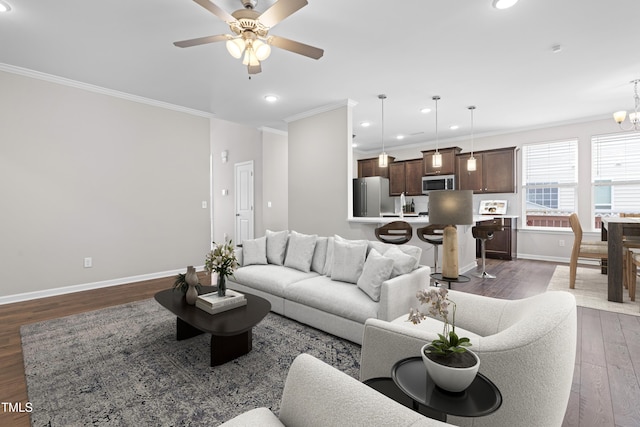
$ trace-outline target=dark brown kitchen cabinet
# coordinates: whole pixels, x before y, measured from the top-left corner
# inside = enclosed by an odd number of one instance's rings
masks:
[[[492,220],[478,221],[476,225],[490,225],[503,224],[503,230],[494,232],[494,238],[486,241],[486,257],[495,259],[512,260],[516,258],[517,254],[517,218],[497,218]],[[481,251],[480,240],[476,240],[476,257],[481,258]]]
[[[433,156],[437,150],[422,151],[423,155],[424,175],[435,175],[444,174],[452,175],[455,173],[456,163],[456,155],[461,152],[461,148],[457,147],[449,147],[438,150],[442,157],[442,166],[439,168],[433,168]]]
[[[405,196],[416,196],[421,195],[423,164],[422,159],[413,159],[415,160],[398,161],[389,164],[389,192],[390,196],[399,196],[404,192]]]
[[[360,178],[376,176],[389,177],[388,167],[379,167],[378,157],[374,157],[376,158],[360,159],[358,161],[358,177]],[[389,156],[388,159],[389,164],[393,163],[394,157]]]
[[[473,153],[477,164],[476,171],[467,171],[467,161],[470,157],[470,153],[460,154],[456,156],[457,165],[456,170],[456,174],[457,188],[461,190],[472,190],[476,193],[516,193],[516,186],[515,147],[483,151]]]

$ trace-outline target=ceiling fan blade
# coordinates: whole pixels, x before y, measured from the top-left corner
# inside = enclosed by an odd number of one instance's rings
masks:
[[[228,23],[237,21],[233,16],[216,5],[208,0],[193,0],[197,3],[217,16],[224,21]]]
[[[313,59],[318,59],[322,57],[324,53],[324,50],[292,40],[281,37],[275,36],[268,36],[268,43],[279,48],[287,50],[296,53],[309,57]]]
[[[258,62],[258,65],[253,65],[255,66],[248,65],[248,72],[250,75],[253,74],[257,74],[261,72],[261,66]]]
[[[308,4],[307,0],[279,0],[258,17],[259,22],[266,27],[271,28],[289,16]]]
[[[229,39],[229,35],[222,35],[208,36],[192,39],[174,42],[173,44],[178,47],[184,48],[194,46],[216,42],[225,41]]]

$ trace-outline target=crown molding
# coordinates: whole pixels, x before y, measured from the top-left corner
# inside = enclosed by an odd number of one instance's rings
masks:
[[[314,116],[322,113],[330,111],[346,106],[351,107],[355,107],[359,102],[349,99],[345,99],[345,100],[335,103],[319,107],[315,109],[293,115],[284,119],[285,122],[288,123],[302,119]]]
[[[258,128],[259,131],[271,133],[280,135],[284,136],[288,136],[288,132],[286,131],[281,130],[273,128],[263,126]]]
[[[33,70],[2,63],[0,63],[0,71],[11,73],[50,82],[118,98],[140,103],[202,117],[210,118],[214,117],[214,114],[156,100],[114,90],[77,81],[62,77],[40,72]]]

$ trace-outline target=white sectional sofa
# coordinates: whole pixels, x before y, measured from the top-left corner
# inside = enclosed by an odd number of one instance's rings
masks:
[[[301,354],[293,361],[286,379],[278,417],[266,407],[252,409],[224,423],[221,427],[262,427],[303,426],[307,427],[358,426],[377,427],[400,426],[446,426],[451,425],[433,419],[427,418],[381,394],[342,372],[307,354]]]
[[[390,321],[407,312],[411,304],[415,304],[415,293],[429,284],[430,267],[419,265],[421,248],[409,245],[389,245],[376,241],[343,239],[339,236],[323,237],[285,231],[275,232],[267,230],[266,235],[256,239],[244,241],[237,254],[241,266],[227,282],[229,288],[263,297],[271,303],[272,311],[361,345],[365,321],[370,318]]]

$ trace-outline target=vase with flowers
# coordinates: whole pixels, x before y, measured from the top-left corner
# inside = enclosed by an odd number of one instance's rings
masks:
[[[232,241],[228,240],[221,244],[217,244],[213,241],[214,247],[206,256],[205,263],[205,268],[208,273],[211,274],[215,272],[218,276],[217,281],[217,291],[219,296],[225,296],[226,292],[226,280],[228,276],[232,276],[234,272],[238,267],[238,262]]]
[[[477,355],[468,349],[471,344],[469,338],[458,336],[455,329],[455,322],[456,304],[448,298],[448,289],[432,287],[417,292],[416,297],[421,304],[428,306],[428,315],[411,307],[408,320],[415,324],[419,323],[429,315],[435,318],[439,318],[443,323],[443,334],[438,334],[438,338],[424,345],[421,350],[421,355],[429,375],[437,386],[447,391],[454,392],[462,392],[473,382],[478,371],[480,361]]]

